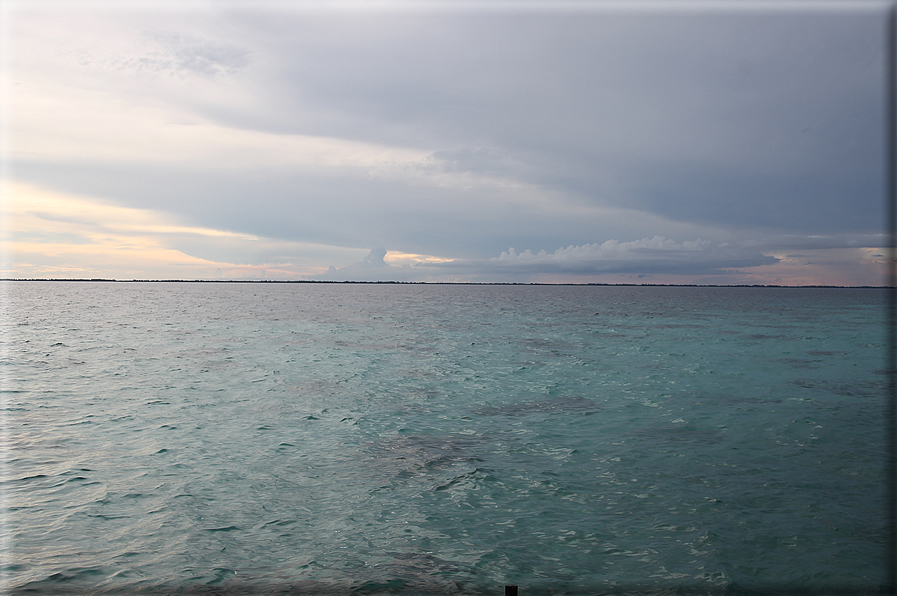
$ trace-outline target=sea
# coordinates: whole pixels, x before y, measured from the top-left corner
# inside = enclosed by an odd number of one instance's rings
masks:
[[[670,286],[8,281],[2,285],[2,522],[0,526],[0,590],[9,594],[501,594],[516,585],[520,595],[563,594],[624,595],[879,594],[888,577],[886,290],[871,288],[705,287]]]

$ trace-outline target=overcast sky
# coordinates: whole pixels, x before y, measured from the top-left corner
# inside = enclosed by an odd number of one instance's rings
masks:
[[[884,2],[563,2],[195,2],[3,2],[4,250],[1,277],[156,279],[325,279],[344,280],[881,285],[884,268]]]

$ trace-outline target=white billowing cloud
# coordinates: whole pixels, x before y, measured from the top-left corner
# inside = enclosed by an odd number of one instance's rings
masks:
[[[766,256],[756,251],[724,243],[720,244],[701,239],[679,242],[660,236],[621,243],[615,240],[591,244],[561,248],[550,254],[543,250],[537,253],[528,250],[518,253],[512,248],[487,262],[495,272],[568,273],[582,275],[591,275],[603,273],[634,273],[645,274],[668,273],[717,273],[724,270],[776,263],[776,258]]]
[[[387,253],[386,248],[373,248],[362,260],[338,269],[332,266],[329,267],[328,271],[315,277],[314,279],[329,281],[395,281],[398,268],[389,265],[383,260]]]

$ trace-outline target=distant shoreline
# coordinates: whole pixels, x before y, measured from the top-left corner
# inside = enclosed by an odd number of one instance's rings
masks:
[[[538,282],[424,282],[402,281],[341,281],[319,280],[246,280],[226,279],[222,280],[184,279],[135,279],[127,280],[96,278],[0,278],[0,282],[104,282],[127,283],[218,283],[259,284],[346,284],[379,285],[462,285],[485,286],[595,286],[618,287],[689,287],[712,288],[820,288],[843,289],[897,289],[895,286],[848,286],[826,285],[788,285],[766,284],[684,284],[620,283],[560,283]]]

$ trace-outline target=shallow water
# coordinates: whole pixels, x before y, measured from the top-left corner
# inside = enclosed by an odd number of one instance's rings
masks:
[[[389,592],[498,594],[506,584],[518,584],[522,593],[753,593],[773,589],[876,591],[884,580],[884,293],[873,289],[313,284],[5,282],[4,364],[4,587],[15,593]]]

